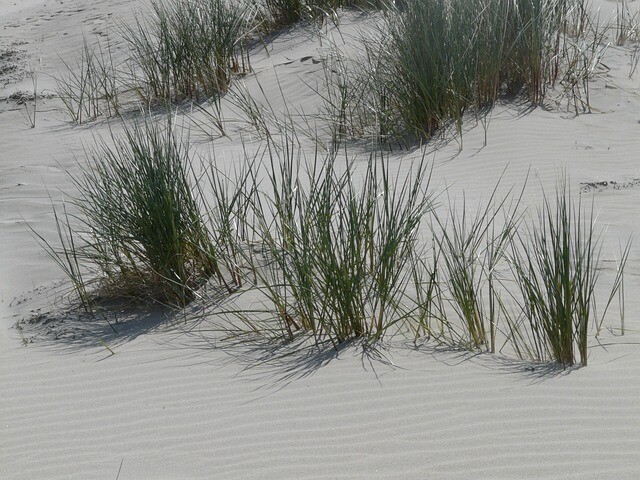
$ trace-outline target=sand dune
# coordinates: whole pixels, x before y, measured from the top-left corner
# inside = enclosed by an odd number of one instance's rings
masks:
[[[64,0],[1,1],[0,6],[0,52],[16,52],[5,58],[16,68],[0,77],[0,451],[1,479],[148,479],[174,478],[301,479],[444,478],[631,479],[640,476],[640,329],[637,324],[640,246],[636,240],[627,266],[626,335],[620,336],[617,316],[610,317],[599,340],[591,337],[588,368],[567,369],[515,360],[509,354],[477,355],[396,340],[381,345],[379,355],[364,354],[358,344],[319,353],[305,348],[284,357],[264,357],[265,351],[221,342],[208,332],[210,319],[176,322],[151,309],[144,320],[120,324],[116,335],[105,324],[91,325],[62,309],[63,274],[31,236],[27,224],[49,239],[56,239],[51,204],[72,187],[69,178],[95,136],[108,135],[109,122],[102,118],[78,127],[69,124],[58,99],[52,97],[55,76],[81,44],[82,35],[104,35],[115,18],[129,18],[142,2]],[[608,70],[591,82],[592,114],[574,116],[554,107],[524,112],[510,104],[499,104],[492,112],[487,133],[480,125],[465,129],[462,151],[457,141],[425,147],[434,163],[433,189],[472,203],[486,201],[501,175],[500,192],[521,188],[529,174],[523,202],[535,206],[565,173],[574,196],[593,201],[603,233],[604,281],[611,281],[621,244],[640,235],[640,165],[638,160],[640,105],[638,77],[629,78],[630,48],[610,46],[606,59]],[[326,46],[301,26],[279,36],[274,42],[253,52],[253,72],[243,80],[256,96],[261,85],[276,111],[284,106],[281,88],[289,105],[306,111],[320,104],[310,100]],[[39,100],[36,126],[32,130],[14,93],[33,91],[29,69],[37,71]],[[217,160],[232,161],[242,152],[239,139],[217,140]],[[367,20],[348,14],[340,27],[343,37],[330,25],[334,38],[348,41]],[[393,162],[422,154],[417,150],[394,152]],[[602,19],[610,18],[616,2],[602,1]],[[197,150],[206,152],[208,140],[193,131]],[[44,313],[50,324],[28,320]],[[24,319],[22,332],[15,324]]]

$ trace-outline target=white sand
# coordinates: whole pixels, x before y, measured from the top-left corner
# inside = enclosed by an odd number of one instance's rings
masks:
[[[353,347],[316,356],[304,351],[287,359],[256,366],[256,354],[240,347],[214,348],[205,342],[206,321],[188,335],[185,327],[150,319],[121,328],[117,337],[101,326],[85,337],[55,339],[42,334],[26,347],[13,324],[34,311],[56,311],[51,290],[64,276],[31,237],[26,222],[51,239],[56,238],[50,198],[70,189],[66,171],[72,172],[94,135],[109,131],[102,120],[78,128],[68,124],[57,99],[40,99],[36,128],[29,130],[22,108],[13,101],[0,101],[0,479],[116,479],[122,479],[301,479],[444,478],[628,479],[640,477],[640,413],[639,248],[637,240],[629,259],[627,280],[627,331],[624,337],[605,332],[600,346],[593,338],[588,367],[564,373],[503,358],[391,345],[385,361],[370,360]],[[604,236],[604,279],[611,278],[617,253],[629,236],[640,237],[640,139],[640,79],[628,79],[630,50],[611,46],[605,62],[611,70],[592,83],[593,114],[574,118],[559,111],[536,110],[522,116],[512,107],[497,107],[492,115],[486,148],[482,127],[467,131],[461,153],[455,142],[435,153],[434,185],[451,184],[451,196],[471,200],[486,199],[506,166],[503,187],[520,186],[531,171],[525,202],[539,203],[542,187],[551,191],[564,171],[575,193],[583,182],[614,181],[629,188],[607,189],[593,194],[600,226],[607,229]],[[111,16],[129,16],[138,3],[113,0],[1,1],[0,6],[0,49],[12,47],[21,50],[20,69],[36,68],[40,93],[47,94],[54,87],[51,77],[81,44],[82,30],[89,34],[106,31]],[[280,37],[269,49],[256,52],[252,62],[256,73],[245,80],[250,89],[258,80],[274,103],[278,102],[276,74],[291,105],[309,105],[309,85],[321,66],[303,58],[321,55],[318,39],[299,29]],[[0,98],[32,87],[30,79],[12,78],[6,85],[0,77]],[[52,325],[55,331],[79,332],[91,327],[58,315]],[[237,142],[225,140],[216,148],[218,159],[233,159],[220,150],[239,151]],[[620,324],[614,315],[606,325],[616,330]],[[602,1],[602,8],[615,9],[615,2]],[[116,355],[100,344],[103,339]]]

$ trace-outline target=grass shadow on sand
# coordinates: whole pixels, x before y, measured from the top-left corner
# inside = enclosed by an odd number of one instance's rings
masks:
[[[561,376],[565,376],[583,367],[578,365],[570,367],[563,367],[560,363],[548,362],[539,362],[508,357],[502,355],[485,352],[473,352],[463,349],[457,349],[447,346],[439,346],[426,343],[414,343],[405,345],[406,349],[411,349],[411,354],[417,354],[427,356],[432,360],[450,367],[454,367],[469,363],[479,366],[497,374],[509,375],[531,384],[537,384]]]
[[[133,307],[123,303],[117,307],[87,313],[84,309],[73,306],[51,310],[36,309],[32,314],[19,320],[14,324],[14,328],[18,331],[24,345],[35,344],[43,344],[63,350],[76,350],[102,346],[113,354],[113,347],[123,344],[155,330],[171,317],[171,311],[165,307],[160,306],[148,307]]]
[[[218,355],[210,356],[213,351],[223,352],[225,357],[223,361],[225,365],[236,365],[237,375],[256,383],[256,389],[271,393],[280,389],[293,382],[313,376],[321,369],[347,358],[359,358],[363,372],[371,372],[377,377],[376,367],[394,366],[387,356],[387,346],[385,342],[377,342],[371,346],[360,339],[346,341],[336,346],[329,340],[320,343],[311,335],[301,333],[290,340],[272,339],[256,334],[241,331],[226,323],[224,316],[217,314],[215,308],[210,307],[202,309],[198,314],[172,325],[171,339],[165,343],[168,347],[184,351],[190,358],[199,358],[201,362],[216,364],[221,360]]]
[[[183,322],[187,319],[197,317],[200,310],[199,305],[191,305],[181,310],[157,303],[142,302],[127,298],[109,297],[101,298],[97,296],[93,299],[92,310],[88,312],[79,303],[70,300],[59,285],[46,289],[41,288],[13,301],[11,305],[16,320],[13,326],[25,346],[32,344],[44,345],[58,349],[72,351],[101,347],[114,354],[114,348],[162,328],[170,328]]]

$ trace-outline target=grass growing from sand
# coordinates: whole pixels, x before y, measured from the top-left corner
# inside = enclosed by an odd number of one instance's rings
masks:
[[[110,142],[102,141],[90,152],[90,160],[81,175],[72,179],[79,192],[72,202],[79,212],[76,218],[80,224],[74,231],[77,237],[73,248],[74,258],[79,258],[79,263],[96,271],[105,289],[112,289],[116,295],[146,296],[170,304],[185,305],[203,283],[214,275],[223,282],[223,274],[217,253],[218,245],[214,241],[207,227],[203,213],[203,200],[193,185],[193,166],[187,144],[178,138],[171,123],[157,124],[149,120],[126,127],[122,136],[112,135]]]
[[[259,3],[263,10],[264,21],[267,30],[272,30],[293,25],[302,21],[318,21],[322,22],[325,18],[329,17],[337,19],[339,10],[345,8],[353,8],[357,9],[370,10],[382,8],[387,8],[389,4],[384,0],[265,0]]]
[[[424,0],[390,7],[376,33],[363,40],[365,54],[357,61],[347,81],[341,69],[328,79],[328,88],[338,92],[348,87],[347,94],[335,95],[342,107],[335,121],[344,129],[344,108],[352,110],[345,116],[359,118],[357,131],[350,132],[353,136],[372,135],[378,139],[397,138],[428,139],[451,125],[461,134],[463,120],[467,114],[482,115],[501,98],[521,98],[534,106],[542,103],[549,88],[564,82],[562,88],[571,90],[572,98],[582,93],[581,103],[588,106],[588,86],[583,80],[593,74],[593,64],[580,61],[583,57],[598,60],[596,45],[603,39],[597,31],[587,40],[587,28],[573,28],[587,23],[583,0],[534,0],[523,2],[512,0]],[[570,47],[575,43],[585,43],[589,48]]]
[[[522,229],[519,199],[496,201],[494,191],[486,207],[469,216],[464,204],[461,214],[452,206],[441,216],[432,204],[424,158],[400,175],[388,157],[374,152],[362,163],[343,148],[346,135],[367,133],[367,115],[374,113],[374,138],[400,136],[427,137],[453,123],[459,132],[466,111],[482,113],[505,94],[518,95],[537,105],[558,77],[569,23],[575,25],[581,1],[427,0],[389,9],[382,22],[391,39],[379,52],[369,46],[354,78],[340,55],[324,63],[329,93],[323,98],[337,124],[330,127],[333,145],[322,155],[318,140],[313,156],[306,156],[290,114],[282,120],[241,88],[229,99],[263,138],[263,157],[246,158],[243,168],[228,176],[213,165],[196,174],[187,140],[181,139],[171,123],[148,119],[125,127],[123,134],[98,143],[81,175],[72,180],[79,193],[71,203],[78,214],[56,216],[61,252],[43,243],[71,279],[84,303],[91,296],[85,278],[98,278],[110,292],[144,297],[184,307],[211,278],[229,292],[255,293],[263,302],[264,309],[231,311],[251,332],[291,340],[303,333],[334,347],[356,338],[372,344],[393,332],[424,334],[446,344],[476,350],[498,352],[500,342],[516,355],[570,365],[587,362],[587,339],[595,314],[595,292],[599,266],[599,245],[593,231],[593,223],[561,188],[554,211],[546,197],[536,222]],[[134,59],[134,86],[141,97],[150,102],[208,98],[220,109],[220,95],[228,90],[232,75],[247,70],[242,42],[253,10],[244,4],[236,10],[222,0],[209,0],[198,8],[189,0],[153,4],[154,16],[125,31]],[[81,96],[66,106],[78,120],[96,115],[111,88],[98,80],[111,74],[85,44],[82,73],[60,86],[79,85]],[[421,243],[420,226],[426,216],[431,217],[432,250]],[[619,274],[609,298],[613,298],[621,283]],[[367,113],[353,112],[353,103],[359,104]],[[225,134],[220,114],[217,129]]]
[[[231,3],[226,0],[209,0],[198,2],[191,0],[176,0],[172,2],[152,2],[152,11],[149,16],[137,15],[135,26],[121,29],[132,54],[132,84],[142,98],[152,101],[156,100],[177,101],[206,98],[224,93],[228,88],[233,74],[249,72],[249,65],[243,42],[254,10],[249,4],[242,2]]]
[[[593,210],[585,213],[580,202],[576,205],[571,202],[566,182],[557,188],[554,202],[545,196],[542,207],[538,209],[538,215],[531,223],[525,236],[520,236],[513,260],[513,268],[521,295],[520,305],[528,324],[530,342],[525,348],[530,349],[533,356],[540,360],[550,358],[564,366],[573,364],[579,360],[582,365],[587,365],[588,332],[594,322],[595,292],[600,268],[600,244],[594,233]]]
[[[496,197],[497,185],[487,204],[470,214],[465,200],[459,212],[451,201],[444,216],[435,210],[432,231],[434,241],[435,255],[434,280],[438,282],[439,304],[445,303],[450,306],[449,315],[460,320],[460,334],[455,336],[458,346],[496,353],[496,339],[499,320],[505,313],[505,306],[500,294],[500,285],[505,275],[498,273],[505,262],[507,252],[519,228],[521,216],[521,197],[509,202],[507,197],[499,202]],[[447,325],[455,323],[453,318],[448,318]]]
[[[83,303],[91,297],[90,278],[101,280],[102,292],[149,298],[182,307],[192,300],[200,287],[212,279],[229,292],[253,296],[264,308],[222,309],[242,321],[237,330],[289,340],[308,334],[318,344],[338,345],[358,338],[370,345],[393,333],[424,335],[444,344],[480,351],[509,351],[521,357],[570,365],[587,363],[588,331],[602,325],[596,322],[596,289],[601,265],[593,218],[572,202],[566,182],[560,185],[553,203],[548,197],[533,218],[520,208],[521,198],[497,200],[495,189],[486,206],[469,217],[465,204],[460,214],[452,203],[442,216],[428,191],[429,177],[424,158],[404,170],[383,155],[373,153],[364,161],[338,150],[307,157],[291,126],[267,137],[261,156],[246,155],[244,167],[227,176],[213,165],[197,175],[186,144],[171,125],[148,122],[125,126],[124,135],[99,142],[82,174],[72,180],[80,193],[70,203],[79,213],[56,218],[62,249],[58,254],[45,241],[45,246],[73,281]],[[419,235],[424,217],[431,217],[432,249],[428,249]],[[620,288],[628,247],[621,260],[605,311]],[[92,268],[97,277],[84,274]]]
[[[86,37],[83,40],[83,46],[74,64],[63,63],[67,72],[56,78],[56,91],[63,103],[67,113],[73,123],[80,124],[93,119],[105,113],[109,116],[120,114],[120,90],[123,86],[122,81],[118,73],[111,46],[109,42],[104,46],[98,42],[94,45],[90,45]]]
[[[409,318],[409,310],[405,291],[411,280],[412,260],[418,252],[417,233],[420,222],[430,208],[425,163],[419,161],[406,175],[394,174],[387,158],[372,154],[366,162],[361,178],[356,178],[354,160],[348,156],[343,160],[332,153],[322,157],[318,153],[308,162],[295,145],[295,141],[285,135],[282,144],[269,145],[266,164],[268,189],[256,206],[257,236],[264,249],[264,262],[256,266],[257,280],[255,287],[266,298],[265,305],[267,316],[276,322],[275,335],[292,340],[298,332],[312,334],[318,343],[328,341],[336,346],[348,340],[359,338],[372,342],[381,339],[390,327]],[[263,322],[248,320],[255,331],[265,330]]]
[[[65,63],[66,73],[56,78],[57,93],[72,121],[78,124],[94,119],[100,115],[117,116],[122,110],[122,98],[128,92],[135,92],[145,105],[161,103],[177,103],[187,100],[199,101],[220,96],[227,91],[234,75],[250,72],[249,58],[245,48],[246,38],[253,26],[255,8],[248,3],[223,0],[175,0],[151,2],[151,12],[136,14],[134,25],[122,24],[116,34],[123,38],[128,49],[127,58],[115,63],[111,42],[103,46],[99,41],[91,45],[86,38],[75,64]]]

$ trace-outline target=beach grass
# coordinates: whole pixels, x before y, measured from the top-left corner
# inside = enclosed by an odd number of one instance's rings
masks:
[[[640,39],[640,13],[638,10],[632,11],[629,7],[629,3],[627,0],[623,0],[616,7],[615,38],[615,42],[617,46],[622,46],[629,43],[635,43],[637,44]]]
[[[436,253],[434,257],[434,280],[440,283],[438,291],[441,298],[437,303],[450,305],[449,314],[460,320],[461,332],[449,340],[457,339],[457,346],[495,353],[500,317],[507,314],[501,292],[504,275],[501,271],[506,259],[506,255],[519,228],[522,215],[521,197],[523,189],[518,197],[510,200],[508,194],[501,200],[497,199],[497,184],[484,207],[478,206],[476,211],[470,213],[465,198],[460,209],[450,200],[444,215],[434,210],[432,232]],[[446,322],[450,330],[454,322],[450,317]]]
[[[557,183],[555,198],[544,196],[542,205],[532,212],[523,208],[523,189],[518,196],[496,201],[495,190],[488,203],[470,215],[467,203],[458,208],[450,202],[443,216],[439,207],[434,209],[432,231],[433,247],[416,270],[416,298],[420,307],[413,322],[417,338],[424,335],[440,344],[477,351],[500,352],[528,360],[557,363],[565,368],[579,364],[587,366],[590,333],[598,335],[611,304],[616,296],[620,304],[621,329],[624,325],[624,271],[631,243],[622,250],[604,307],[599,315],[598,306],[607,290],[598,285],[603,268],[601,256],[601,240],[596,233],[593,206],[589,209],[571,197],[567,179]]]
[[[250,66],[244,43],[255,10],[248,3],[223,0],[209,0],[198,2],[191,0],[176,0],[172,2],[152,1],[151,12],[137,15],[134,26],[123,25],[121,29],[131,53],[131,85],[143,99],[150,102],[160,100],[175,102],[191,99],[200,100],[226,92],[234,75],[249,72]]]
[[[572,98],[581,98],[573,105],[588,110],[588,80],[600,58],[598,54],[603,32],[589,21],[583,0],[534,0],[525,2],[474,0],[426,0],[388,7],[375,34],[362,39],[363,51],[346,76],[342,70],[331,69],[335,74],[329,76],[329,92],[339,92],[348,86],[349,93],[334,96],[339,102],[331,102],[335,115],[336,130],[344,129],[345,118],[358,118],[353,135],[378,135],[379,139],[429,139],[452,128],[460,135],[464,118],[482,117],[501,99],[525,101],[530,106],[542,105],[549,89],[559,85],[571,92]],[[334,108],[343,104],[352,111],[345,116],[344,108]]]
[[[137,13],[133,24],[121,22],[115,33],[127,46],[126,58],[116,60],[110,39],[91,43],[85,36],[82,48],[74,62],[64,62],[65,72],[56,78],[56,91],[72,121],[78,124],[95,119],[100,115],[119,116],[123,109],[123,98],[130,100],[130,93],[135,93],[145,106],[175,104],[185,101],[210,101],[214,105],[228,89],[234,76],[248,73],[251,68],[246,46],[247,38],[254,26],[255,7],[246,2],[230,2],[226,0],[176,0],[168,2],[152,0],[150,11]]]
[[[335,347],[358,338],[371,345],[391,332],[410,331],[454,347],[494,353],[504,348],[524,358],[586,365],[588,333],[595,320],[595,289],[600,267],[599,244],[593,229],[593,216],[585,216],[581,204],[573,204],[566,181],[557,188],[555,203],[546,197],[537,217],[522,228],[521,198],[497,200],[497,185],[485,206],[471,213],[450,202],[444,214],[434,207],[425,156],[406,166],[378,150],[380,139],[428,139],[450,127],[460,133],[465,114],[483,115],[501,98],[520,98],[538,106],[556,81],[588,94],[588,77],[602,52],[595,41],[570,48],[566,35],[603,34],[587,25],[580,0],[532,0],[528,2],[473,0],[430,0],[386,7],[379,32],[388,33],[386,44],[366,44],[353,68],[337,49],[324,60],[325,105],[332,145],[324,150],[316,131],[313,155],[304,148],[280,84],[286,114],[276,114],[263,87],[264,105],[243,85],[231,86],[232,76],[249,70],[244,42],[256,8],[244,3],[235,9],[223,0],[209,0],[198,6],[190,0],[169,3],[152,2],[153,15],[122,30],[133,55],[131,86],[148,103],[208,99],[214,131],[226,136],[221,99],[240,114],[262,141],[259,155],[246,152],[243,165],[230,173],[216,165],[215,154],[196,167],[187,139],[174,127],[171,111],[161,121],[147,116],[87,151],[89,161],[72,181],[79,193],[70,203],[75,214],[54,212],[61,249],[57,249],[36,235],[72,281],[84,305],[90,305],[90,282],[97,281],[103,290],[185,307],[211,279],[228,293],[255,294],[265,308],[230,310],[250,332],[290,340],[304,334]],[[78,123],[120,107],[115,76],[111,51],[94,50],[85,42],[78,73],[57,82],[70,115]],[[362,159],[350,153],[345,138],[368,135],[377,140]],[[626,249],[605,311],[622,286]],[[420,235],[422,222],[430,218],[430,250]],[[570,66],[560,64],[568,57],[576,61]],[[354,4],[330,4],[328,10]]]
[[[317,148],[310,157],[297,137],[292,120],[264,138],[256,154],[244,150],[244,163],[227,173],[215,165],[215,153],[196,166],[188,142],[167,116],[163,122],[151,118],[124,126],[123,135],[112,134],[87,152],[89,160],[71,180],[79,193],[63,206],[63,216],[53,209],[61,247],[57,248],[36,233],[42,245],[67,274],[86,309],[90,309],[92,293],[151,300],[179,307],[188,305],[204,285],[213,281],[228,294],[254,297],[251,307],[224,307],[221,311],[242,321],[235,331],[291,341],[306,335],[317,345],[339,346],[356,339],[370,346],[390,335],[412,333],[416,339],[424,336],[451,347],[496,353],[506,351],[522,358],[554,362],[566,367],[587,363],[589,331],[600,332],[606,312],[617,294],[624,313],[623,278],[630,245],[623,250],[602,316],[598,319],[596,291],[601,270],[600,241],[595,232],[593,213],[571,198],[567,180],[559,182],[554,198],[545,197],[535,216],[521,207],[524,189],[515,197],[511,191],[499,199],[496,185],[484,207],[457,206],[451,199],[443,212],[429,189],[430,171],[423,156],[408,165],[376,150],[359,159],[344,148],[323,153]],[[424,222],[429,219],[431,248],[424,242]]]
[[[199,287],[213,276],[222,282],[227,272],[222,269],[218,256],[218,245],[214,242],[205,220],[204,212],[206,207],[198,189],[194,187],[193,163],[187,143],[179,138],[170,120],[156,123],[148,119],[125,127],[122,135],[112,134],[108,140],[100,140],[96,147],[88,152],[89,160],[79,176],[72,177],[72,181],[79,193],[72,201],[78,212],[75,218],[79,224],[73,229],[76,239],[74,251],[81,264],[88,266],[94,271],[104,290],[112,290],[115,295],[137,296],[177,305],[184,305],[192,298]]]
[[[70,120],[78,125],[94,119],[103,114],[110,116],[118,115],[121,110],[121,91],[124,85],[115,60],[111,45],[107,37],[106,46],[98,42],[90,44],[87,38],[83,36],[83,45],[74,63],[63,62],[66,72],[55,78],[56,84],[56,93],[63,103]]]
[[[256,236],[262,247],[262,259],[255,264],[256,279],[255,288],[263,296],[267,321],[247,320],[254,331],[268,331],[280,338],[292,340],[299,334],[311,334],[318,343],[329,342],[336,347],[348,340],[361,339],[371,344],[382,338],[390,327],[408,319],[409,308],[405,290],[412,278],[411,268],[418,247],[417,232],[422,218],[430,209],[426,162],[419,162],[403,175],[393,173],[389,158],[373,154],[367,160],[362,173],[356,178],[354,158],[315,154],[314,158],[306,159],[292,138],[284,135],[280,144],[268,146],[265,163],[268,187],[256,204]]]
[[[264,30],[271,31],[288,27],[301,22],[308,21],[322,22],[327,18],[338,19],[340,10],[346,8],[364,10],[370,10],[385,9],[389,6],[386,0],[263,0],[265,1],[257,3],[263,12],[263,20]]]
[[[538,360],[550,359],[564,366],[570,366],[579,361],[585,367],[588,359],[588,333],[595,323],[596,289],[601,270],[601,243],[594,229],[593,204],[589,210],[584,208],[581,201],[572,202],[566,179],[557,186],[554,198],[545,197],[543,203],[530,223],[525,236],[519,235],[514,250],[512,265],[520,295],[519,304],[525,320],[529,341],[526,349]],[[616,279],[610,299],[620,285]]]
[[[88,312],[91,310],[92,306],[91,296],[87,289],[88,280],[86,278],[87,271],[83,266],[80,257],[80,250],[76,245],[76,234],[73,229],[71,219],[66,207],[66,203],[62,202],[62,214],[61,216],[52,201],[52,208],[59,244],[54,244],[43,235],[29,225],[29,229],[34,237],[52,260],[59,266],[71,283],[73,291],[76,295],[82,307]]]

